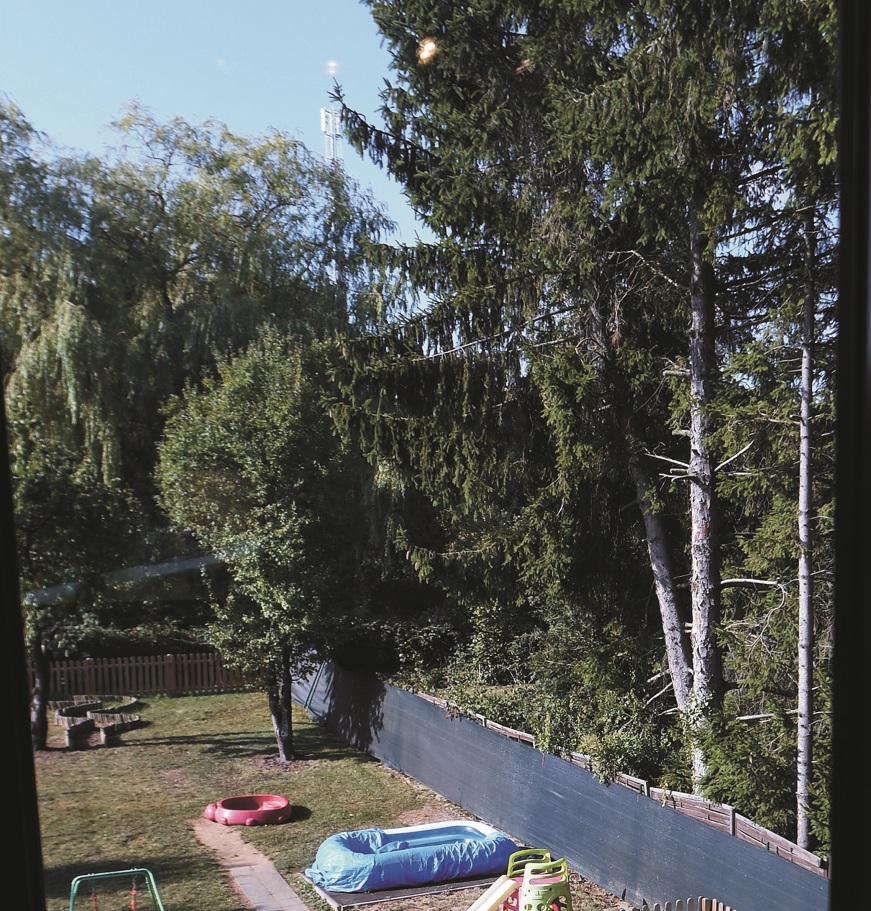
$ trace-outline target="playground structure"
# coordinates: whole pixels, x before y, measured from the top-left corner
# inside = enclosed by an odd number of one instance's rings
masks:
[[[469,907],[466,911],[572,911],[569,877],[566,859],[553,860],[548,850],[535,848],[523,848],[512,853],[507,864],[507,872],[500,875]],[[101,901],[106,907],[102,911],[117,911],[129,907],[129,911],[165,911],[153,874],[148,869],[139,867],[107,872],[81,875],[72,880],[69,911],[82,911],[86,902],[91,911],[101,911]],[[453,830],[453,826],[431,825],[398,830],[382,830],[417,836],[419,842],[432,841],[439,829],[445,829],[443,835]],[[87,883],[91,887],[87,891],[83,888]]]
[[[513,853],[510,857],[506,874],[501,875],[466,911],[572,911],[572,904],[568,869],[566,859],[554,860],[548,850],[536,848],[525,848]]]
[[[140,895],[147,894],[151,901],[150,907],[158,911],[165,911],[153,874],[146,868],[132,868],[123,870],[81,875],[74,878],[71,884],[69,911],[76,911],[75,905],[76,899],[81,887],[90,882],[91,888],[88,894],[88,901],[92,911],[99,911],[99,897],[97,883],[115,880],[129,880],[130,911],[137,911],[137,902]]]

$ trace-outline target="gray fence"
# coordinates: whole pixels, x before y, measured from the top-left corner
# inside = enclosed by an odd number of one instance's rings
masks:
[[[414,694],[325,664],[320,670],[294,687],[294,699],[337,737],[406,774],[526,845],[547,848],[565,859],[584,878],[639,907],[691,895],[706,895],[740,911],[827,911],[830,880],[780,856],[681,813],[659,801],[619,785],[606,785],[587,769],[499,733]]]

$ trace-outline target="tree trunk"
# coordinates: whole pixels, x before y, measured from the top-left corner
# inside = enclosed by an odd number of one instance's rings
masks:
[[[630,411],[625,408],[617,408],[618,419],[625,448],[629,472],[644,525],[647,548],[660,614],[669,673],[678,710],[683,713],[689,704],[692,684],[691,655],[683,618],[675,591],[674,576],[668,539],[661,516],[652,502],[653,479],[642,457],[633,431]],[[607,372],[606,380],[612,391],[612,401],[625,401],[627,397],[622,378],[613,365],[613,353],[601,310],[593,303],[590,309],[592,331],[601,351]]]
[[[49,686],[50,674],[50,663],[48,655],[42,645],[41,637],[37,637],[35,641],[31,643],[31,656],[34,672],[34,687],[31,695],[30,716],[30,721],[32,748],[36,751],[44,751],[47,747]]]
[[[711,423],[710,407],[713,399],[712,377],[715,360],[715,327],[713,270],[706,258],[706,240],[698,225],[695,207],[690,207],[691,303],[691,324],[689,336],[690,404],[690,455],[689,468],[691,532],[691,572],[693,692],[688,717],[692,728],[702,729],[722,703],[723,687],[720,649],[716,639],[720,604],[715,476],[712,454],[709,447]],[[693,752],[693,776],[696,792],[706,771],[706,760],[698,745]]]
[[[636,454],[632,453],[629,460],[630,474],[636,489],[638,505],[641,511],[645,529],[647,548],[653,575],[665,643],[668,668],[678,709],[683,713],[689,704],[692,684],[692,670],[689,646],[679,605],[676,598],[673,573],[667,539],[660,514],[652,508],[649,494],[652,482]]]
[[[293,741],[292,708],[291,688],[292,684],[292,676],[290,672],[288,656],[284,654],[282,658],[280,678],[275,687],[268,692],[268,703],[281,762],[289,762],[296,758]]]
[[[797,845],[809,850],[810,842],[808,806],[813,760],[813,654],[814,646],[813,613],[811,499],[812,472],[811,467],[811,431],[812,409],[814,317],[815,312],[814,275],[815,259],[813,210],[809,209],[805,218],[805,298],[802,355],[798,524],[799,549],[798,580],[799,615],[798,620],[798,700],[796,797],[797,801]]]

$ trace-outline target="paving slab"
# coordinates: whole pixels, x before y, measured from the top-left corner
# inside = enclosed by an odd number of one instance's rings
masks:
[[[271,863],[263,863],[255,865],[231,867],[229,874],[241,891],[257,911],[309,911],[307,906]]]

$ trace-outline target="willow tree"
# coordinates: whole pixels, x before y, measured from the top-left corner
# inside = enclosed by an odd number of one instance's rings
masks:
[[[153,561],[175,542],[154,501],[153,470],[169,398],[216,375],[216,364],[244,348],[267,325],[305,342],[376,318],[383,295],[381,279],[359,256],[358,234],[376,236],[390,225],[378,206],[341,172],[308,152],[300,142],[276,131],[259,138],[237,137],[219,122],[193,126],[176,119],[160,125],[144,110],[133,106],[117,124],[118,145],[102,158],[62,156],[34,131],[14,105],[1,106],[0,239],[4,268],[0,281],[0,312],[16,503],[26,559],[22,584],[35,590],[80,580],[76,569],[98,581],[109,560]],[[82,548],[36,515],[41,507],[25,480],[41,474],[47,458],[69,482],[52,486],[54,496],[87,488],[94,524],[82,529]],[[75,623],[67,604],[49,603],[27,614],[37,628],[55,633],[30,642],[33,658],[66,646]],[[128,529],[126,554],[102,549],[94,527]],[[44,689],[35,714],[44,720]],[[40,721],[35,726],[35,744],[43,743]],[[74,515],[72,502],[57,515]]]
[[[104,479],[90,458],[87,440],[95,425],[78,410],[78,391],[59,389],[74,371],[75,348],[81,361],[98,346],[98,332],[78,320],[70,302],[79,290],[76,266],[82,252],[88,194],[70,162],[47,162],[43,156],[51,149],[12,104],[0,107],[0,209],[3,270],[0,279],[0,339],[15,509],[19,574],[22,588],[31,592],[24,604],[25,632],[36,677],[31,710],[34,747],[43,748],[47,733],[48,663],[53,653],[74,647],[83,631],[96,626],[97,593],[104,573],[132,558],[143,531],[132,494],[114,474]],[[48,336],[65,341],[49,355],[46,350]],[[92,383],[90,367],[82,365],[83,383]],[[51,592],[69,596],[57,600]]]
[[[344,121],[352,143],[387,166],[440,243],[394,254],[435,301],[427,313],[352,351],[344,381],[348,420],[368,429],[373,452],[387,460],[410,451],[417,474],[456,485],[473,507],[476,493],[465,467],[487,448],[483,431],[475,452],[462,428],[472,413],[493,423],[504,406],[499,396],[522,382],[535,385],[565,485],[594,473],[599,452],[624,471],[632,484],[660,612],[664,667],[692,746],[692,779],[699,789],[707,767],[699,735],[724,704],[726,658],[721,645],[722,477],[746,467],[745,454],[718,433],[723,392],[738,381],[722,373],[730,355],[753,338],[776,272],[765,244],[786,181],[784,155],[767,143],[772,95],[762,83],[768,46],[779,36],[779,4],[709,2],[678,9],[665,4],[473,3],[459,7],[439,0],[370,0],[373,15],[391,50],[397,81],[383,89],[385,130],[376,130],[346,107]],[[454,434],[424,437],[425,427],[401,418],[425,411],[440,391],[452,392]],[[493,373],[509,378],[492,384],[501,391],[476,402],[461,383],[450,389],[423,375]],[[454,478],[443,477],[436,454],[454,468]],[[808,33],[806,48],[815,53],[819,35]],[[801,41],[782,52],[802,54]]]

